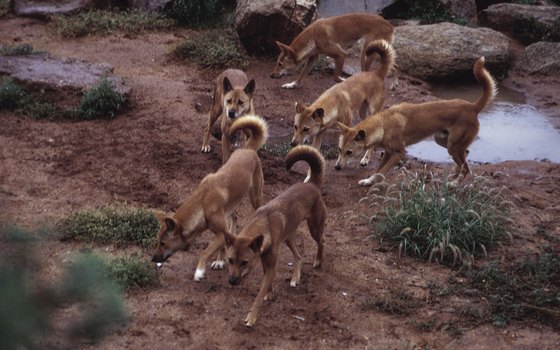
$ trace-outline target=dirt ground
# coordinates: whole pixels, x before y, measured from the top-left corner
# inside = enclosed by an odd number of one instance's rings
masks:
[[[315,245],[302,225],[299,243],[304,255],[302,282],[297,288],[289,288],[290,256],[288,249],[284,249],[275,283],[276,300],[265,303],[255,329],[244,328],[243,320],[258,290],[262,274],[258,267],[237,287],[228,285],[225,271],[209,271],[203,282],[192,281],[197,258],[212,234],[206,234],[186,253],[177,253],[160,270],[160,286],[128,293],[126,302],[132,317],[130,324],[97,344],[83,344],[81,348],[102,349],[453,349],[556,349],[560,347],[560,334],[547,327],[530,322],[514,322],[503,328],[465,323],[460,311],[468,304],[484,308],[485,300],[457,295],[438,296],[430,291],[430,286],[464,282],[451,268],[406,257],[399,259],[398,254],[367,238],[371,233],[368,206],[358,202],[368,190],[357,185],[358,180],[372,174],[376,161],[365,170],[356,165],[337,172],[329,160],[323,193],[329,212],[325,241],[325,264],[319,271],[311,268]],[[132,89],[131,105],[127,112],[110,121],[50,122],[2,112],[0,132],[1,161],[0,188],[1,219],[27,227],[50,225],[74,211],[125,201],[134,206],[174,211],[205,175],[218,169],[221,163],[219,141],[213,140],[211,154],[201,154],[202,132],[211,98],[211,82],[218,73],[169,60],[168,53],[186,35],[184,30],[152,34],[98,36],[69,40],[58,37],[40,21],[29,19],[5,18],[0,20],[0,40],[2,44],[28,43],[55,56],[109,63]],[[489,258],[476,260],[481,264],[493,259],[506,261],[540,252],[544,238],[536,232],[542,229],[557,237],[560,233],[560,165],[546,162],[508,161],[498,164],[472,164],[473,173],[491,177],[496,186],[506,186],[511,197],[520,209],[520,216],[515,218],[524,231],[510,243],[491,251]],[[301,89],[289,91],[279,87],[289,79],[274,80],[269,77],[274,61],[252,60],[246,72],[257,81],[255,105],[257,112],[268,121],[271,136],[280,139],[291,134],[295,101],[311,102],[333,83],[328,73],[310,75]],[[304,180],[306,168],[299,165],[294,173],[285,171],[283,160],[261,150],[265,179],[265,199],[269,200],[292,184]],[[525,92],[531,102],[557,116],[560,109],[553,99],[559,78],[546,78],[543,85],[536,76],[508,80],[516,89],[531,88]],[[45,275],[55,275],[57,270],[80,245],[52,240],[44,243],[36,253],[44,260]],[[396,289],[410,295],[416,307],[409,316],[385,313],[366,306],[371,300],[385,297]],[[387,106],[402,101],[417,102],[431,99],[427,84],[404,75],[397,89],[389,94]],[[407,156],[405,163],[411,169],[427,168],[442,175],[452,165],[427,163]],[[242,222],[251,213],[247,200],[240,210]],[[103,247],[108,254],[117,253],[113,247]],[[456,336],[452,329],[460,329],[464,334]]]

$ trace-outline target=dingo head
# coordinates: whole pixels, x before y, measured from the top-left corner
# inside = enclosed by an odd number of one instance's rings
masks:
[[[366,149],[367,145],[367,132],[363,129],[359,129],[351,128],[339,122],[338,127],[342,130],[339,139],[339,147],[338,145],[339,155],[335,165],[335,169],[339,170],[351,160],[349,159],[356,157]]]
[[[230,234],[224,234],[226,246],[226,256],[229,268],[229,278],[228,280],[231,285],[238,285],[242,277],[252,261],[261,255],[265,251],[269,249],[271,244],[270,239],[268,235],[258,234],[255,236],[244,235],[243,231],[237,236]]]
[[[157,245],[152,255],[152,261],[158,263],[164,262],[178,250],[187,250],[189,246],[182,233],[182,226],[173,218],[169,216],[157,215],[161,223],[160,229],[157,235],[156,242],[157,240]]]
[[[299,65],[296,54],[290,47],[277,41],[276,42],[277,46],[279,47],[281,51],[276,64],[270,77],[273,78],[279,78],[284,75],[288,75],[293,73],[297,69]]]
[[[294,134],[291,143],[292,147],[301,144],[307,140],[316,136],[321,130],[323,123],[324,112],[323,108],[310,108],[300,103],[296,103],[296,114],[294,118]]]
[[[255,87],[255,82],[252,78],[243,89],[239,88],[234,88],[230,81],[227,77],[223,77],[223,107],[227,117],[232,120],[236,119],[248,113],[252,110],[252,100]]]

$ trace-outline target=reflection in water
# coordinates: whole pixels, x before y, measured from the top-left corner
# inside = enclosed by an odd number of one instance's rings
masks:
[[[480,129],[478,136],[471,146],[468,160],[472,161],[496,163],[507,160],[536,160],[547,159],[554,162],[560,162],[560,134],[545,117],[534,108],[524,104],[517,104],[506,102],[495,102],[489,109],[484,111],[479,115]],[[408,147],[407,151],[409,155],[427,160],[439,162],[453,162],[445,149],[437,145],[433,140],[429,139]]]

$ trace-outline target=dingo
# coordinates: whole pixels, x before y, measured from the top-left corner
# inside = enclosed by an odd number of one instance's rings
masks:
[[[359,110],[360,117],[363,121],[368,115],[381,111],[387,94],[384,84],[384,78],[394,65],[394,55],[392,47],[384,40],[376,40],[368,45],[365,50],[367,57],[376,52],[380,55],[382,64],[377,72],[361,72],[352,76],[344,81],[329,88],[314,102],[309,107],[301,103],[296,103],[296,114],[294,118],[294,133],[291,143],[292,147],[313,137],[313,146],[320,150],[323,135],[327,129],[335,128],[338,121],[350,127],[353,118],[354,112]],[[364,166],[368,164],[372,150],[368,149],[360,164]]]
[[[313,266],[318,269],[322,264],[323,252],[323,234],[327,212],[325,204],[321,196],[321,187],[324,174],[324,159],[316,149],[309,146],[298,146],[289,152],[286,159],[286,165],[289,170],[296,161],[305,160],[311,168],[311,180],[307,183],[299,183],[292,186],[262,207],[258,209],[248,223],[236,237],[224,230],[226,246],[226,255],[229,265],[229,284],[238,285],[244,269],[253,260],[259,257],[264,271],[263,281],[258,294],[245,320],[245,325],[251,327],[255,324],[259,311],[264,300],[268,300],[272,291],[272,282],[276,272],[276,267],[279,256],[280,247],[284,241],[292,252],[294,260],[294,268],[290,286],[295,287],[299,283],[301,272],[301,256],[296,246],[295,237],[297,228],[302,221],[306,220],[311,234],[317,245],[317,251]]]
[[[152,262],[164,262],[178,250],[187,250],[194,239],[207,229],[215,232],[215,238],[204,251],[199,260],[193,280],[199,281],[205,277],[206,263],[209,257],[224,246],[224,234],[229,234],[227,218],[248,192],[252,206],[256,209],[262,205],[263,199],[263,174],[260,161],[256,152],[265,142],[268,135],[267,126],[264,120],[256,116],[246,116],[235,121],[229,130],[232,134],[238,130],[250,129],[251,135],[244,148],[236,150],[225,164],[215,173],[207,175],[201,182],[195,192],[188,197],[173,215],[160,218],[161,226],[157,236],[157,245],[152,258]],[[219,258],[210,265],[214,269],[222,269],[225,262]]]
[[[405,154],[405,147],[418,142],[433,135],[437,144],[446,148],[456,164],[454,179],[458,182],[471,172],[466,159],[468,148],[475,138],[479,130],[478,114],[489,104],[493,101],[496,94],[496,85],[492,77],[484,67],[485,58],[481,57],[475,63],[473,69],[474,76],[483,88],[483,93],[475,103],[459,99],[433,101],[419,104],[401,103],[369,117],[353,127],[348,127],[342,123],[338,124],[342,131],[339,140],[339,155],[335,167],[338,171],[346,161],[346,156],[353,157],[361,151],[374,146],[384,148],[384,153],[376,173],[386,174]],[[371,185],[374,181],[375,175],[359,181],[359,185]]]
[[[245,115],[254,115],[253,96],[255,88],[255,82],[252,78],[249,82],[246,74],[243,71],[235,69],[227,69],[216,78],[213,99],[213,104],[208,116],[208,123],[204,131],[202,149],[204,153],[210,152],[209,138],[212,127],[218,117],[222,116],[221,121],[222,158],[224,164],[227,161],[231,153],[230,135],[229,130],[233,121],[238,118]]]
[[[289,46],[277,41],[277,45],[281,50],[275,67],[271,75],[272,78],[279,78],[284,75],[293,73],[301,64],[305,65],[295,81],[282,85],[283,88],[291,89],[300,86],[303,78],[309,71],[314,61],[318,58],[319,54],[325,54],[335,60],[334,81],[339,82],[343,80],[340,76],[347,53],[344,51],[362,38],[363,44],[360,55],[361,71],[368,71],[374,57],[366,57],[365,48],[374,40],[383,39],[392,44],[393,38],[393,26],[381,16],[362,13],[350,14],[317,20],[310,25],[297,36]]]

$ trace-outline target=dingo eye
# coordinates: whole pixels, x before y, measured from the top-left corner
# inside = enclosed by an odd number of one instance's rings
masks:
[[[348,150],[344,153],[346,153],[346,155],[351,155],[353,153],[352,150]]]
[[[240,264],[240,266],[244,267],[245,266],[248,264],[248,261],[242,261]]]
[[[244,103],[244,101],[240,100],[238,102],[239,105],[243,105]]]
[[[235,264],[234,263],[233,259],[229,258],[228,259],[228,263],[231,265]]]
[[[166,244],[162,241],[160,241],[159,244],[160,247],[164,247],[165,245]]]
[[[232,100],[233,99],[228,99],[225,101],[229,104],[231,104]]]
[[[303,130],[303,132],[309,132],[310,130],[310,128],[308,127],[304,127]]]
[[[342,153],[342,150],[339,146],[338,151],[338,153]]]
[[[294,129],[297,130],[298,130],[298,126],[296,125],[294,125]]]
[[[278,65],[278,66],[282,68],[284,66],[283,62],[279,62]]]

